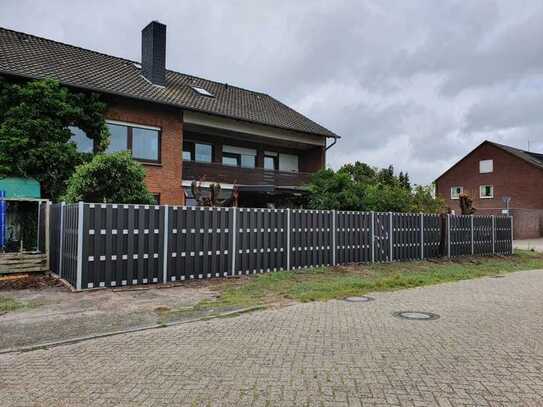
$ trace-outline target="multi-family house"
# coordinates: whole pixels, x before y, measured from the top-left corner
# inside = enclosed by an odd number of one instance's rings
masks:
[[[100,93],[108,106],[106,117],[111,137],[108,152],[127,150],[146,168],[146,184],[160,203],[196,205],[190,185],[196,179],[204,189],[211,183],[219,183],[225,196],[235,187],[239,192],[239,203],[243,206],[268,206],[285,205],[292,198],[300,195],[311,174],[323,168],[326,160],[326,150],[336,142],[337,135],[268,95],[166,69],[166,26],[154,20],[141,31],[142,56],[139,62],[113,56],[7,29],[0,28],[0,75],[10,80],[22,80],[51,78],[78,91]],[[81,130],[73,129],[73,140],[82,151],[93,152],[92,142]]]
[[[523,150],[489,141],[485,141],[446,171],[435,181],[437,195],[444,199],[447,206],[456,212],[460,214],[459,199],[461,194],[467,194],[472,200],[477,215],[494,215],[506,213],[513,216],[514,224],[514,237],[518,239],[539,237],[543,233],[543,154]]]

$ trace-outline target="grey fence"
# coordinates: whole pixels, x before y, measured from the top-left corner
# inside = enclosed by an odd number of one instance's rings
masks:
[[[175,206],[96,204],[80,203],[71,205],[53,204],[50,211],[50,269],[78,289],[170,282],[186,280],[259,273],[352,263],[405,261],[448,256],[512,254],[512,218],[499,216],[462,216],[427,214],[273,209],[179,207]]]

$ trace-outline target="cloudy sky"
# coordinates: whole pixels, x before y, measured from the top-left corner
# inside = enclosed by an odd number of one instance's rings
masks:
[[[543,2],[539,1],[352,0],[316,1],[265,0],[211,1],[204,0],[104,1],[50,0],[46,1],[0,0],[0,25],[6,27],[130,59],[140,60],[140,31],[150,20],[158,20],[168,25],[167,66],[171,69],[268,93],[293,107],[341,136],[342,140],[329,152],[328,163],[335,168],[346,162],[360,160],[376,166],[392,165],[409,172],[413,182],[427,184],[484,139],[495,141],[543,152]]]

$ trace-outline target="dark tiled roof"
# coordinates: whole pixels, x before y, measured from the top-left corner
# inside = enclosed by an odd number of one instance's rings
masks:
[[[337,138],[335,134],[268,95],[168,70],[166,74],[166,87],[155,86],[142,77],[139,64],[134,61],[123,59],[38,37],[6,29],[0,27],[0,73],[33,78],[53,78],[67,85],[164,104],[172,105],[178,107],[291,130]],[[190,86],[202,87],[214,94],[214,98],[198,95]]]
[[[543,169],[543,154],[535,153],[519,149],[509,146],[492,142],[488,142],[488,143],[508,152],[536,166]]]

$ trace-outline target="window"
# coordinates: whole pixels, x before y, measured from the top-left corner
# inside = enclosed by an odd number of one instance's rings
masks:
[[[208,91],[204,88],[193,86],[190,87],[198,94],[202,96],[213,97],[214,97],[214,94]]]
[[[256,149],[251,149],[233,146],[223,145],[223,158],[222,163],[225,165],[236,166],[240,166],[246,168],[255,168],[256,164]]]
[[[494,197],[493,185],[481,185],[480,188],[480,198],[485,199],[489,199]]]
[[[298,157],[297,155],[285,154],[279,154],[279,170],[281,171],[298,172]]]
[[[492,173],[493,171],[493,160],[481,160],[480,163],[480,173]]]
[[[223,165],[236,166],[240,166],[241,162],[241,158],[239,155],[230,153],[223,153],[222,161]]]
[[[121,151],[131,151],[133,157],[135,160],[160,162],[160,139],[161,135],[159,129],[148,127],[142,127],[108,122],[107,124],[110,134],[110,144],[105,152],[110,153]]]
[[[112,153],[120,151],[128,151],[128,126],[107,123],[107,126],[110,133],[110,142],[108,147],[106,151],[108,153]]]
[[[189,161],[193,160],[193,150],[194,144],[190,142],[183,142],[183,160]]]
[[[195,161],[202,162],[212,162],[212,146],[209,144],[205,144],[195,143]]]
[[[159,132],[155,130],[140,128],[132,128],[132,154],[134,158],[143,160],[154,161],[159,161]]]
[[[451,187],[451,199],[459,199],[460,196],[463,192],[463,187],[461,186],[455,186]]]
[[[279,166],[278,154],[273,152],[266,152],[265,150],[264,155],[264,168],[267,170],[278,170]]]
[[[84,131],[74,126],[67,127],[72,134],[70,141],[74,143],[77,147],[77,151],[83,153],[93,153],[93,140],[87,137]]]
[[[201,143],[197,143],[190,141],[184,141],[183,144],[183,160],[210,163],[213,161],[213,146],[210,144]]]
[[[160,193],[152,193],[153,197],[155,201],[155,204],[160,205]]]

